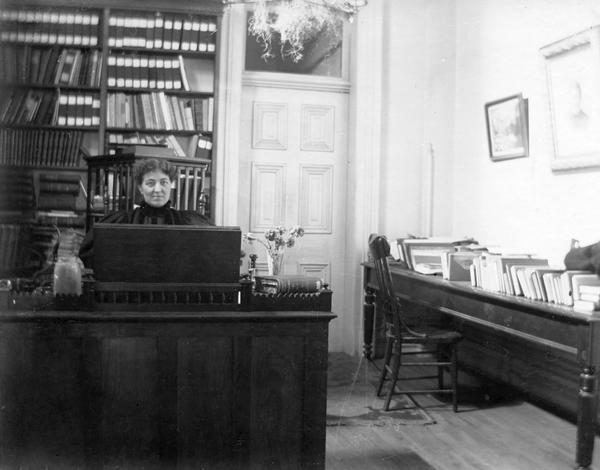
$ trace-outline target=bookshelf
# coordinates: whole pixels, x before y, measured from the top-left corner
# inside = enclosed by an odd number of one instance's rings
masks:
[[[56,193],[57,210],[71,210],[85,224],[87,201],[99,195],[93,193],[98,186],[88,187],[86,155],[116,156],[123,145],[150,144],[170,147],[179,164],[202,171],[191,170],[184,180],[200,178],[189,185],[202,201],[194,201],[184,198],[174,202],[178,208],[202,209],[207,216],[211,217],[212,191],[211,178],[213,130],[217,108],[218,31],[221,11],[220,1],[206,0],[191,4],[186,0],[174,0],[168,4],[154,0],[130,6],[116,0],[102,0],[91,5],[72,0],[62,0],[57,4],[48,0],[31,0],[25,3],[9,0],[0,7],[0,172],[23,173],[34,182],[34,203],[22,203],[0,208],[0,224],[7,215],[12,225],[19,216],[24,224],[38,223],[40,184],[52,174],[65,183],[80,175],[81,190],[75,199]],[[52,197],[43,197],[43,212],[52,212]],[[71,218],[67,221],[72,228],[75,219]]]

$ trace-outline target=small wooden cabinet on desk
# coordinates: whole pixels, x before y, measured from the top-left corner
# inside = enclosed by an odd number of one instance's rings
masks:
[[[0,313],[0,468],[141,468],[150,469],[199,468],[218,469],[276,468],[323,469],[325,465],[325,435],[328,323],[335,316],[326,312],[303,311],[253,312],[228,311],[214,312],[69,312],[59,311],[29,312],[9,311]]]
[[[443,321],[450,321],[465,336],[459,348],[459,360],[461,368],[515,387],[564,414],[577,419],[577,438],[576,463],[583,469],[591,464],[597,419],[597,371],[600,364],[600,316],[579,313],[570,308],[503,294],[498,294],[471,287],[468,282],[449,282],[435,276],[428,276],[391,266],[395,294],[406,303],[406,311],[439,315]],[[377,356],[384,346],[379,342],[382,337],[383,320],[376,310],[378,285],[373,264],[363,263],[365,298],[363,314],[364,338],[364,352],[367,357]]]

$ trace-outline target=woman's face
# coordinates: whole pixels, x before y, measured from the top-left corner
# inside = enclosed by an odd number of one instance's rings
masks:
[[[147,173],[144,175],[142,183],[138,188],[144,199],[147,204],[153,207],[161,207],[165,205],[169,199],[172,187],[172,183],[167,174],[159,170],[155,170]]]

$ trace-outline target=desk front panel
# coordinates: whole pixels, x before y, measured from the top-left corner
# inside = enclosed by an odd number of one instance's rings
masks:
[[[194,320],[173,314],[153,314],[154,320],[139,314],[125,319],[105,315],[86,319],[86,314],[49,318],[0,320],[0,468],[90,468],[101,467],[241,469],[276,465],[285,468],[324,468],[328,321],[333,315],[304,313],[278,317],[276,313],[244,315],[238,312],[222,321],[217,317]]]

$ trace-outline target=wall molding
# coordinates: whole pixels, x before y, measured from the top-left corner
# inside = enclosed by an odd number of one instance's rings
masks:
[[[319,91],[345,93],[349,93],[351,88],[349,81],[338,78],[331,77],[293,74],[269,72],[253,72],[245,71],[242,76],[242,86],[248,86],[292,89],[308,91]]]

